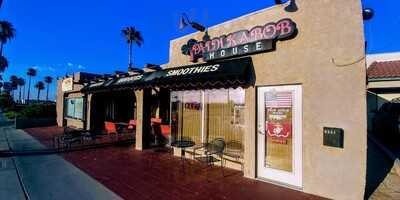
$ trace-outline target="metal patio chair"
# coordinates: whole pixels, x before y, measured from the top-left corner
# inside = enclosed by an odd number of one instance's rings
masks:
[[[225,140],[222,138],[215,138],[210,142],[194,148],[193,152],[194,154],[194,159],[202,163],[206,163],[208,167],[209,166],[211,167],[213,166],[215,162],[221,162],[221,170],[224,177],[223,162],[223,158],[224,150],[226,146]],[[196,157],[196,151],[198,151],[199,150],[203,150],[204,154],[198,157]]]
[[[83,130],[72,127],[67,127],[64,127],[63,135],[62,135],[57,138],[58,148],[71,148],[72,144],[77,143],[82,144],[82,136]]]
[[[224,152],[224,156],[225,155],[233,159],[234,159],[235,162],[240,163],[242,172],[243,170],[243,162],[240,160],[244,158],[243,157],[244,150],[242,142],[236,140],[232,140],[226,143],[226,147]]]

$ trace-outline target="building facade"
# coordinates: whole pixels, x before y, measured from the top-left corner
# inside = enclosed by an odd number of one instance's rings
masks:
[[[120,118],[107,118],[121,121],[134,117],[136,121],[136,148],[140,150],[147,147],[148,136],[151,129],[151,118],[158,117],[170,126],[171,133],[170,142],[179,137],[187,138],[197,143],[207,142],[216,138],[223,138],[228,145],[237,146],[242,150],[242,156],[238,161],[239,167],[232,162],[229,167],[243,170],[244,176],[250,178],[282,185],[305,192],[335,199],[363,199],[366,177],[366,150],[367,146],[366,75],[363,24],[360,0],[340,1],[331,0],[323,1],[297,0],[298,12],[288,12],[284,10],[285,4],[261,10],[223,23],[207,29],[207,33],[197,32],[171,41],[169,62],[160,70],[132,75],[116,76],[85,85],[77,94],[87,96],[86,111],[84,128],[91,129],[101,125],[101,121],[107,119],[100,117],[98,125],[93,125],[93,112],[99,108],[98,104],[94,110],[95,95],[100,100],[105,99],[104,95],[129,94],[134,96],[132,105],[119,110],[131,110],[134,115],[125,114]],[[69,93],[64,93],[57,99],[59,111],[65,107],[66,97],[74,97]],[[123,113],[113,106],[114,113]],[[227,161],[231,157],[226,155]]]
[[[368,130],[373,132],[373,128],[374,123],[373,121],[375,116],[378,112],[382,111],[381,107],[385,104],[395,103],[396,104],[400,102],[400,60],[394,60],[390,59],[385,61],[378,61],[372,62],[367,71],[368,81],[367,87],[368,87],[367,99],[368,111]],[[400,59],[400,57],[397,58]]]

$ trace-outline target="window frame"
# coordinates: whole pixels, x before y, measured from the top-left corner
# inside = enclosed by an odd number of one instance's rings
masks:
[[[201,95],[200,99],[201,103],[201,123],[200,121],[201,127],[201,132],[200,130],[201,136],[201,142],[203,143],[207,142],[206,124],[206,118],[208,115],[208,113],[206,113],[206,109],[207,104],[205,100],[206,100],[206,91],[211,90],[212,89],[204,89],[200,90],[192,90],[195,91],[200,91]],[[171,91],[170,96],[170,119],[172,119],[172,93],[174,92],[178,92],[180,93],[179,98],[180,101],[183,101],[184,96],[180,96],[186,91],[193,91],[191,90],[178,90],[176,91]],[[240,122],[236,124],[236,110],[235,110],[232,116],[234,123],[231,125],[240,128],[244,128],[245,126],[244,121],[242,125]],[[245,107],[241,109],[245,109],[246,105],[245,101],[245,89],[243,88],[239,88],[243,90],[244,90],[243,98],[244,104],[239,106],[241,106]],[[236,88],[228,88],[227,90],[229,94],[229,90],[234,89],[238,89]],[[172,120],[170,120],[169,124],[171,128],[172,126]],[[170,143],[172,142],[170,139]],[[227,100],[230,101],[230,99]]]
[[[86,109],[85,110],[86,106],[85,106],[86,104],[85,97],[81,96],[83,97],[69,97],[65,98],[64,107],[64,118],[79,120],[83,121],[85,119]],[[72,104],[74,105],[74,109],[73,114],[75,116],[70,116],[68,112],[68,105],[71,105],[68,102],[71,100],[78,100],[76,99],[82,100],[82,106],[81,117],[77,117],[76,114],[76,104]]]

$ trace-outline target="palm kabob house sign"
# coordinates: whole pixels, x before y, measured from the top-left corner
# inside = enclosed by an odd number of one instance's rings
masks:
[[[98,91],[106,89],[136,88],[155,87],[165,87],[178,89],[199,88],[235,87],[240,85],[244,86],[252,83],[250,76],[252,66],[251,57],[228,60],[212,63],[208,63],[186,66],[176,67],[153,72],[149,72],[142,75],[120,78],[91,84],[81,89],[84,91]],[[198,42],[191,38],[181,49],[183,54],[189,55],[192,62],[197,62],[201,57],[205,62],[210,61],[238,56],[240,56],[274,50],[277,41],[290,39],[295,37],[298,31],[295,23],[290,19],[286,18],[275,22],[268,23],[263,26],[256,26],[249,30],[242,30],[208,40]]]
[[[275,23],[275,22],[268,23],[263,26],[256,26],[249,30],[242,30],[208,40],[199,42],[191,38],[181,49],[183,54],[190,56],[190,62],[197,62],[201,57],[205,62],[209,61],[226,58],[274,50],[276,41],[290,39],[295,37],[297,33],[297,28],[295,23],[290,19],[286,18]]]

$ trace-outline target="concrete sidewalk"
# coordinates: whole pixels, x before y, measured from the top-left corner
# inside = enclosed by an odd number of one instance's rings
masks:
[[[7,158],[10,168],[8,173],[0,171],[0,199],[25,199],[22,187],[25,191],[28,199],[37,200],[55,199],[60,200],[80,199],[85,200],[100,199],[98,200],[121,199],[119,196],[68,162],[58,155],[36,155],[34,156],[22,156],[11,158]],[[36,150],[46,148],[42,144],[28,134],[21,130],[16,130],[10,126],[0,127],[0,140],[8,137],[9,146],[11,150],[21,151],[22,150]],[[17,174],[15,168],[19,172],[21,184],[19,183]],[[15,159],[13,163],[11,159]],[[13,174],[11,169],[14,169]],[[15,161],[15,167],[13,164]]]
[[[11,200],[18,200],[25,199],[25,196],[20,183],[18,177],[13,161],[11,158],[0,158],[0,199]]]
[[[0,158],[0,199],[14,200],[18,200],[25,199],[25,196],[19,180],[17,172],[12,158]],[[10,126],[12,123],[4,119],[0,112],[0,151],[8,151],[9,149],[6,134],[4,128]]]

